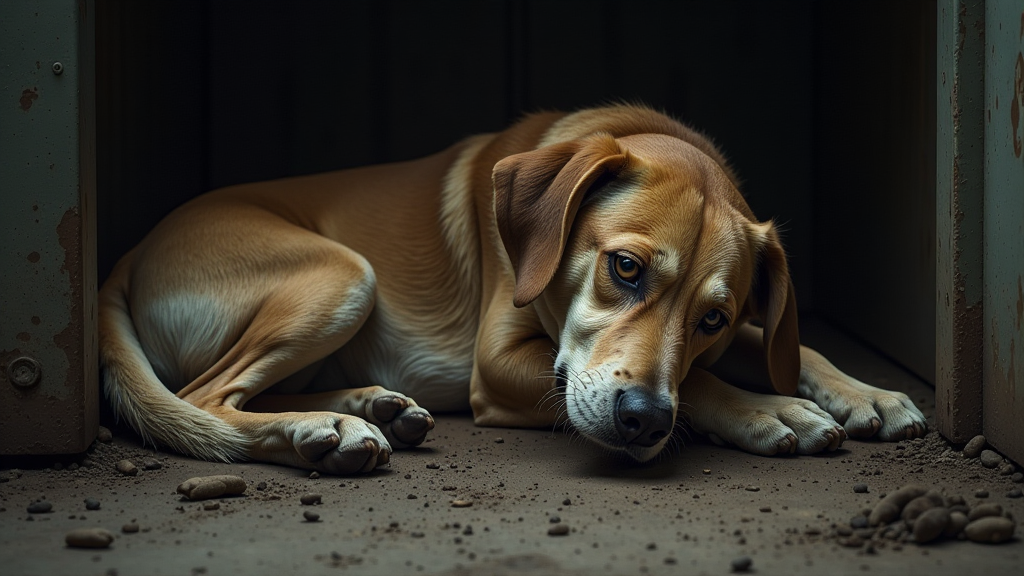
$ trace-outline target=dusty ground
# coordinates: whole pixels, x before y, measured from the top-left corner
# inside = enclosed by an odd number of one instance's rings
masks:
[[[753,574],[1017,574],[1024,558],[1020,526],[1013,541],[995,546],[954,540],[926,546],[889,540],[847,548],[836,531],[885,493],[909,483],[935,485],[948,495],[961,494],[971,504],[998,502],[1017,519],[1024,519],[1024,499],[1007,497],[1008,492],[1023,485],[963,455],[934,434],[923,440],[894,444],[848,441],[840,451],[820,457],[761,458],[691,438],[679,452],[654,464],[640,467],[614,458],[562,432],[474,428],[469,416],[438,416],[436,429],[422,448],[396,454],[390,467],[360,478],[310,477],[301,471],[260,464],[215,465],[144,449],[129,431],[115,427],[113,443],[97,442],[89,454],[62,460],[58,471],[54,459],[3,462],[0,468],[0,572],[7,574],[415,574],[727,574],[734,558],[750,556]],[[856,377],[910,393],[929,417],[933,409],[932,391],[913,377],[818,323],[805,327],[803,337]],[[250,485],[243,496],[208,501],[219,509],[204,510],[204,503],[182,501],[174,488],[190,476],[237,473]],[[117,535],[109,550],[67,549],[64,534],[80,527],[105,527]],[[155,457],[163,466],[128,478],[115,471],[114,463],[128,457],[141,466],[144,457]],[[51,513],[29,514],[25,509],[40,498],[53,504]],[[300,496],[311,492],[323,495],[320,506],[302,506]],[[570,527],[567,536],[550,536],[547,531],[558,523]],[[85,497],[100,500],[100,510],[86,510]],[[123,524],[138,523],[139,533],[122,533]],[[319,513],[318,522],[304,521],[303,511]],[[452,500],[473,501],[470,507],[453,508]],[[866,483],[868,493],[855,493],[853,486]],[[86,455],[93,466],[80,465]]]

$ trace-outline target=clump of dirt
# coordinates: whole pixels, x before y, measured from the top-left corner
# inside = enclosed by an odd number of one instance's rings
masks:
[[[982,450],[986,443],[983,435],[971,440],[962,451],[956,449],[935,431],[922,438],[900,442],[888,450],[877,451],[870,456],[880,461],[880,467],[892,471],[902,471],[904,478],[921,478],[920,482],[903,486],[896,491],[878,494],[879,500],[854,514],[848,523],[834,524],[826,531],[816,531],[824,541],[832,541],[844,547],[861,548],[864,553],[875,554],[886,548],[897,550],[908,544],[923,545],[950,539],[996,544],[1008,542],[1014,539],[1016,522],[1011,513],[998,504],[985,501],[991,493],[1004,494],[1008,498],[1019,498],[1022,490],[1011,486],[1023,480],[1013,464],[992,450]],[[977,501],[972,505],[964,496],[951,486],[974,487],[973,496]],[[853,492],[867,493],[866,484],[857,484]],[[938,481],[925,481],[936,476]]]

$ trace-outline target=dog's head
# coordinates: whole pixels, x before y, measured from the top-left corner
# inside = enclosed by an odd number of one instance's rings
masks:
[[[565,387],[565,411],[571,423],[580,433],[600,444],[644,461],[658,454],[674,431],[678,406],[678,388],[692,366],[709,366],[728,346],[738,325],[753,317],[763,323],[766,367],[776,391],[792,395],[800,372],[795,303],[783,248],[771,223],[759,223],[720,165],[692,145],[667,135],[645,134],[617,138],[595,135],[508,157],[494,166],[495,212],[500,235],[515,271],[514,305],[532,305],[558,348],[555,369],[560,385]]]

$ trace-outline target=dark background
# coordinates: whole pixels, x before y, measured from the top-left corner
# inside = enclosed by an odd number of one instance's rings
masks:
[[[412,158],[437,151],[470,134],[502,129],[526,112],[580,107],[621,100],[643,102],[666,111],[710,135],[724,151],[745,183],[743,190],[758,217],[781,223],[802,312],[817,314],[854,333],[930,381],[934,376],[934,278],[935,2],[654,2],[617,0],[529,1],[402,1],[250,0],[117,2],[97,0],[98,261],[100,279],[161,217],[192,196],[225,185]]]

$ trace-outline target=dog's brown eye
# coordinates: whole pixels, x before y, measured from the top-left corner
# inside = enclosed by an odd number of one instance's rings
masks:
[[[615,274],[622,280],[634,285],[639,279],[641,271],[640,265],[634,260],[624,255],[618,254],[614,256],[613,267]]]
[[[717,332],[727,324],[727,320],[723,313],[716,309],[714,309],[705,314],[700,323],[700,326],[703,331],[709,334],[713,334]]]

